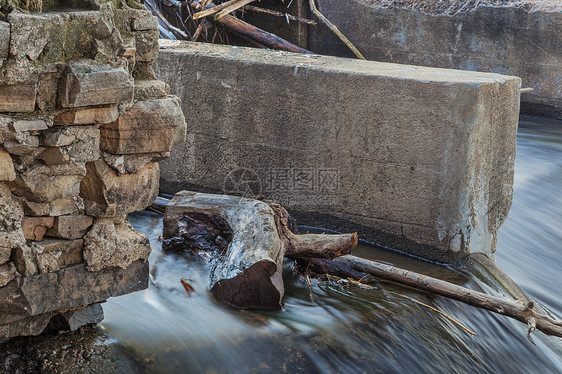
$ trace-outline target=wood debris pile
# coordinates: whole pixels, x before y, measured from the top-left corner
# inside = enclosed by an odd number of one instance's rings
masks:
[[[211,43],[241,45],[284,50],[292,52],[307,53],[312,53],[303,47],[281,37],[272,32],[264,30],[247,22],[246,18],[256,19],[256,15],[273,19],[283,19],[289,24],[295,24],[299,27],[306,26],[317,26],[317,21],[306,17],[308,7],[315,18],[325,25],[341,39],[353,52],[359,59],[365,59],[361,54],[341,32],[324,16],[319,12],[313,0],[295,0],[280,0],[274,1],[264,0],[269,6],[257,6],[255,0],[145,0],[144,5],[158,18],[160,35],[164,39],[198,41]]]

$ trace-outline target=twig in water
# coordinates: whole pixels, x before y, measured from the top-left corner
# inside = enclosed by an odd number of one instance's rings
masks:
[[[308,273],[306,274],[305,275],[309,291],[309,295],[311,302],[315,304],[315,302],[313,298],[312,291],[312,285]]]
[[[453,318],[445,313],[429,305],[412,298],[407,298],[414,302],[429,309],[434,311],[448,319],[457,325],[470,334],[474,336],[476,335],[476,333],[466,327],[458,321]]]
[[[391,293],[407,299],[417,304],[427,308],[443,316],[464,330],[468,333],[474,336],[476,335],[476,333],[466,327],[458,321],[454,319],[454,318],[439,310],[431,306],[420,301],[410,297],[393,291],[386,290],[382,291],[386,293]]]

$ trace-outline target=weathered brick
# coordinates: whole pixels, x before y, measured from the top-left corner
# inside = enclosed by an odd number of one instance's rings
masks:
[[[158,194],[159,181],[159,168],[157,163],[150,163],[146,165],[138,172],[134,174],[117,175],[117,172],[100,159],[86,164],[87,173],[80,185],[80,195],[84,200],[86,214],[97,217],[113,217],[144,209],[153,202]]]
[[[160,98],[164,98],[168,95],[170,90],[169,85],[164,82],[160,80],[135,80],[135,88],[134,86],[135,94],[135,101],[143,101],[147,100]]]
[[[54,217],[29,217],[25,216],[22,221],[22,227],[24,235],[26,240],[41,241],[47,230],[53,226],[54,222]]]
[[[61,147],[50,147],[43,152],[38,158],[44,161],[47,165],[51,165],[62,164],[69,160],[68,154],[63,153]]]
[[[85,170],[84,166],[71,162],[65,164],[49,166],[45,165],[40,165],[34,166],[16,176],[15,180],[9,183],[10,187],[14,189],[18,195],[23,196],[32,201],[44,203],[54,203],[57,199],[72,200],[78,197],[79,191],[79,184],[85,174]]]
[[[59,128],[53,128],[48,131],[44,131],[41,135],[40,139],[40,143],[42,146],[53,147],[59,147],[66,146],[72,144],[76,140],[76,136],[73,134],[69,134],[63,130]]]
[[[159,31],[157,30],[151,30],[141,31],[135,32],[136,58],[137,61],[150,62],[154,61],[157,57],[159,49],[158,48]]]
[[[100,145],[101,149],[113,154],[129,154],[148,153],[167,152],[185,140],[186,123],[177,98],[167,98],[138,102],[114,122],[101,126],[101,136]]]
[[[83,239],[68,240],[62,239],[47,239],[47,238],[39,242],[35,243],[35,245],[41,247],[44,254],[61,252],[57,259],[57,264],[59,268],[82,263],[83,261],[83,246],[84,242]]]
[[[37,131],[49,129],[45,121],[40,119],[35,119],[33,120],[20,120],[14,121],[13,126],[14,131],[18,132],[29,131]]]
[[[158,28],[158,21],[156,17],[151,15],[149,15],[139,18],[133,18],[131,24],[131,28],[133,31],[152,30],[157,30]]]
[[[3,287],[17,276],[19,275],[15,266],[13,262],[8,263],[3,265],[0,265],[0,287]]]
[[[7,152],[2,149],[0,149],[0,181],[13,181],[16,177],[14,169],[13,162],[8,152]]]
[[[0,112],[31,112],[35,110],[36,94],[37,90],[35,85],[29,84],[23,85],[0,85]]]
[[[66,67],[59,85],[59,104],[65,108],[112,104],[130,102],[133,98],[133,79],[124,68],[112,68],[107,65],[74,64]]]
[[[80,215],[78,216],[63,216],[55,217],[54,223],[52,227],[47,231],[46,235],[48,236],[66,239],[77,239],[83,237],[83,236],[93,224],[93,218],[90,216]]]
[[[96,124],[102,124],[114,122],[118,116],[118,112],[117,107],[113,106],[111,107],[97,108],[93,108],[80,110],[61,113],[54,118],[54,125],[73,125]]]
[[[136,261],[126,269],[114,268],[101,270],[97,272],[87,271],[84,264],[73,265],[54,272],[17,278],[13,280],[0,290],[0,312],[17,313],[25,315],[35,315],[57,310],[100,302],[109,298],[145,289],[148,283],[148,262],[142,261]]]
[[[6,22],[2,21],[0,21],[0,67],[2,64],[2,60],[8,59],[9,53],[10,30],[10,25]]]

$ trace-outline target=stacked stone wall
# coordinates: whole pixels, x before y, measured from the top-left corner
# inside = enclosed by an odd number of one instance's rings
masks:
[[[185,140],[185,122],[178,97],[168,95],[168,86],[155,78],[151,66],[158,53],[158,21],[148,12],[127,7],[115,9],[113,3],[104,3],[90,10],[69,10],[32,14],[15,11],[0,19],[0,341],[14,336],[39,334],[47,327],[74,329],[86,323],[99,322],[103,316],[99,303],[111,297],[147,288],[150,245],[146,236],[134,230],[127,221],[127,214],[145,208],[158,194],[159,167],[157,161],[169,156],[171,149]]]

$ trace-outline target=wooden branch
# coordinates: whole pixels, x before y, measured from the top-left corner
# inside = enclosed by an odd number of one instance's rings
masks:
[[[216,22],[225,27],[233,31],[249,37],[270,48],[300,53],[306,53],[311,54],[312,52],[287,41],[273,34],[256,27],[229,15],[227,15],[216,21]]]
[[[172,33],[176,33],[180,35],[184,40],[188,40],[188,35],[181,30],[175,27],[156,9],[152,3],[148,2],[144,2],[144,4],[148,9],[150,11],[155,15],[156,15],[159,20],[163,22],[166,26]]]
[[[229,6],[218,12],[216,16],[215,15],[215,20],[219,20],[220,19],[226,15],[235,11],[256,0],[238,0],[236,3]]]
[[[333,32],[337,35],[344,44],[354,53],[357,58],[361,59],[366,60],[366,59],[344,34],[330,21],[318,10],[315,4],[315,0],[309,0],[309,5],[311,10],[320,20],[323,23]]]
[[[256,0],[231,0],[221,4],[212,6],[208,8],[194,14],[192,18],[197,19],[209,16],[222,11],[226,11],[229,13]],[[223,16],[217,16],[216,20],[217,19]]]
[[[246,37],[248,37],[269,48],[301,53],[306,53],[311,54],[312,52],[298,46],[286,40],[264,30],[258,28],[230,15],[226,15],[218,20],[211,20],[230,30]],[[209,4],[214,7],[214,5],[211,1]],[[198,4],[192,3],[193,7]]]
[[[266,14],[278,17],[283,17],[294,21],[312,25],[317,25],[317,22],[312,20],[291,15],[292,14],[284,13],[280,12],[269,9],[257,7],[249,5],[247,5],[243,8],[246,10],[252,11],[254,12]]]
[[[502,270],[490,258],[483,254],[479,253],[474,253],[468,255],[464,263],[469,268],[471,272],[476,274],[485,272],[482,276],[487,278],[491,277],[500,284],[503,289],[512,297],[517,300],[521,300],[525,305],[532,301],[529,296]]]
[[[381,263],[347,255],[339,258],[335,261],[347,263],[353,269],[370,274],[374,276],[447,297],[480,308],[513,318],[529,325],[529,333],[536,328],[546,334],[562,338],[562,322],[555,320],[536,311],[532,301],[526,304],[519,301],[513,301],[472,290],[434,278]]]

